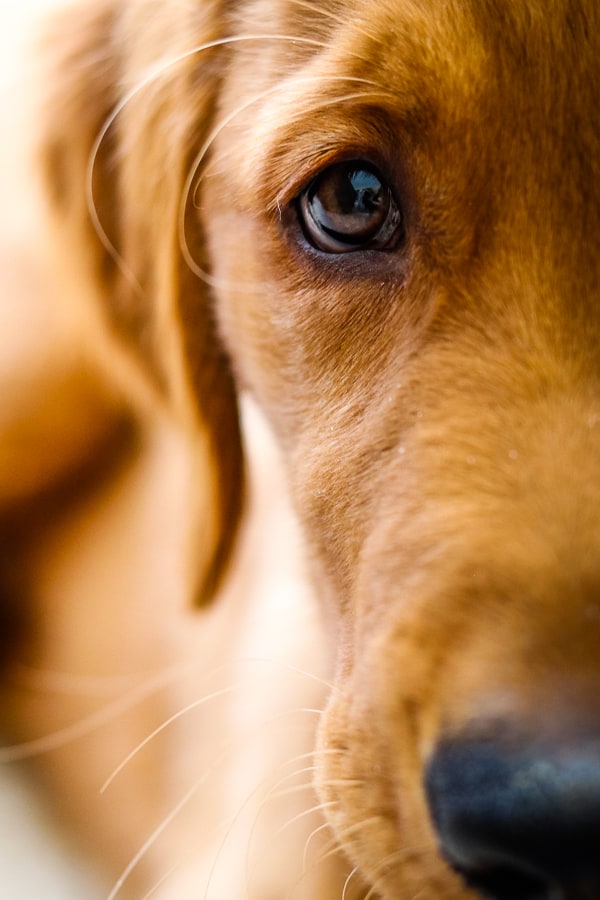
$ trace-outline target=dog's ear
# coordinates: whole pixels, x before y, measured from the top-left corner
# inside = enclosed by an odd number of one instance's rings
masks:
[[[202,502],[212,513],[212,524],[204,524],[195,546],[200,600],[208,600],[217,588],[232,551],[242,507],[243,461],[235,388],[228,362],[217,332],[208,280],[192,272],[182,253],[182,234],[200,269],[205,265],[202,236],[192,197],[184,197],[187,178],[209,130],[219,84],[219,48],[215,46],[224,18],[221,0],[187,4],[124,2],[120,0],[94,0],[60,18],[45,36],[46,55],[54,56],[47,77],[48,86],[42,109],[41,148],[45,176],[53,213],[67,237],[74,266],[80,260],[100,299],[103,320],[112,342],[134,360],[159,397],[177,412],[210,470]]]

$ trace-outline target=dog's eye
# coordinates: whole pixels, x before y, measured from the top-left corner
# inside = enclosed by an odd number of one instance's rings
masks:
[[[402,230],[402,216],[390,188],[374,166],[363,161],[352,160],[333,165],[321,172],[300,194],[297,201],[298,216],[306,238],[319,250],[329,253],[340,253],[370,249],[393,249],[396,245]]]

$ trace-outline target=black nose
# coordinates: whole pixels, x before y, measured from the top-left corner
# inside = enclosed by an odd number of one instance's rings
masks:
[[[427,797],[443,854],[448,861],[481,896],[495,900],[600,900],[600,742],[584,742],[578,748],[542,747],[531,744],[518,746],[480,739],[454,740],[440,744],[429,765],[426,777]]]

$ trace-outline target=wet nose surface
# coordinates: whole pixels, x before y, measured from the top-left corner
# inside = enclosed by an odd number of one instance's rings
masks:
[[[530,744],[521,747],[484,740],[453,739],[440,744],[430,762],[426,776],[427,798],[443,855],[475,891],[492,900],[600,900],[600,742],[584,743],[579,746],[543,748]]]

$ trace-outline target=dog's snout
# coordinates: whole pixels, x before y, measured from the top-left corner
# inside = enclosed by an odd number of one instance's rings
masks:
[[[600,895],[600,742],[582,742],[566,747],[509,744],[479,739],[454,739],[440,744],[428,766],[426,781],[428,801],[442,851],[448,861],[481,896],[494,900],[596,900]]]

